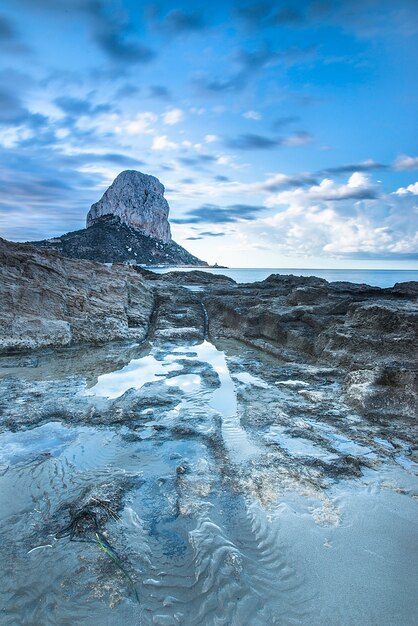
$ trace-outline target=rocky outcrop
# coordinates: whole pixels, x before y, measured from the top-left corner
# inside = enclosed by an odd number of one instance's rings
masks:
[[[156,177],[133,170],[127,170],[120,173],[98,202],[92,205],[87,217],[87,228],[91,227],[103,216],[113,216],[119,218],[120,222],[140,232],[145,235],[150,236],[164,243],[168,243],[171,239],[170,226],[168,220],[169,206],[164,196],[164,186]]]
[[[413,416],[418,410],[418,363],[416,347],[418,343],[418,283],[397,284],[393,288],[385,289],[347,283],[330,283],[318,278],[274,275],[262,282],[237,286],[233,289],[215,288],[204,294],[204,302],[208,310],[209,330],[212,336],[237,339],[289,362],[302,362],[337,368],[345,377],[345,392],[352,405],[371,416]]]
[[[371,417],[413,416],[418,410],[418,369],[416,349],[418,342],[418,283],[399,284],[387,289],[344,283],[328,283],[324,279],[274,275],[259,283],[239,285],[227,277],[215,276],[202,272],[176,272],[164,275],[157,275],[135,268],[118,265],[111,267],[92,262],[71,260],[51,251],[0,240],[0,297],[2,304],[0,315],[0,353],[27,351],[41,347],[66,346],[81,342],[101,343],[117,339],[142,339],[148,334],[156,342],[181,341],[185,343],[201,341],[205,337],[234,339],[276,356],[282,362],[328,368],[342,377],[345,395],[353,407]],[[94,233],[97,224],[86,230]]]
[[[99,343],[115,340],[133,339],[140,340],[146,336],[154,299],[152,293],[139,273],[132,268],[121,266],[108,267],[102,264],[67,259],[52,251],[41,250],[25,244],[16,244],[0,239],[0,300],[2,304],[0,311],[0,353],[32,350],[37,348],[67,346],[82,342]]]
[[[157,178],[132,170],[126,170],[119,175],[97,203],[93,204],[87,216],[87,228],[72,232],[50,239],[32,242],[31,243],[42,248],[53,249],[70,258],[91,260],[106,263],[127,263],[143,265],[203,266],[208,264],[193,255],[172,240],[168,219],[169,207],[164,197],[164,187]]]

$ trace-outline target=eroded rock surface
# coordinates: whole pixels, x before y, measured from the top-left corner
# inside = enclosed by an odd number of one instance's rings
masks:
[[[60,256],[56,252],[40,250],[34,247],[0,240],[0,266],[1,270],[0,291],[0,353],[31,350],[46,347],[66,346],[81,342],[96,343],[133,338],[145,338],[153,305],[153,295],[138,272],[126,266],[108,267],[102,264],[68,259]]]
[[[337,367],[346,374],[345,391],[353,405],[372,414],[415,416],[418,409],[418,369],[417,356],[418,334],[418,283],[397,284],[392,288],[385,289],[348,283],[330,283],[320,278],[272,275],[263,282],[239,286],[235,289],[217,288],[204,295],[204,302],[208,311],[210,333],[216,336],[238,339],[287,361],[297,362],[302,359],[312,363]]]
[[[238,340],[287,362],[304,363],[337,369],[344,378],[343,387],[347,400],[355,409],[372,416],[401,416],[411,420],[418,410],[418,375],[417,358],[418,330],[417,283],[398,284],[388,289],[345,283],[330,283],[320,278],[274,275],[259,283],[238,285],[228,278],[200,272],[175,273],[159,275],[123,266],[106,267],[100,264],[70,260],[52,252],[1,241],[2,299],[0,349],[2,353],[71,345],[82,342],[101,343],[132,338],[143,340],[147,334],[155,342],[201,341],[206,337]]]
[[[93,226],[101,217],[111,215],[119,218],[121,222],[147,235],[166,243],[171,240],[171,232],[168,220],[169,206],[164,196],[164,186],[156,177],[133,170],[127,170],[120,173],[98,202],[93,204],[87,216],[87,227]]]

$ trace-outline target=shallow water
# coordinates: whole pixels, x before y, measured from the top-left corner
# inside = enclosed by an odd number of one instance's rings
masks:
[[[3,568],[1,625],[121,624],[270,626],[278,624],[407,625],[416,624],[417,536],[417,475],[409,444],[397,438],[396,429],[383,435],[377,425],[368,423],[343,404],[339,379],[330,384],[319,370],[300,366],[293,371],[253,351],[231,343],[218,347],[207,340],[195,345],[156,344],[147,350],[121,347],[117,363],[113,353],[72,351],[41,357],[36,367],[23,367],[1,372],[1,393],[10,398],[4,418],[19,426],[13,431],[4,426],[0,435],[0,542]],[[59,534],[70,522],[70,512],[101,500],[119,515],[107,517],[99,529],[134,582],[139,599],[138,603],[129,580],[88,532],[77,540]],[[321,393],[322,403],[311,402],[309,394]]]

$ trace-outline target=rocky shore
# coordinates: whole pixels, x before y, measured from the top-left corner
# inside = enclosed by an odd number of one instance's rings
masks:
[[[418,410],[418,378],[416,349],[418,337],[418,283],[401,283],[386,289],[348,283],[330,283],[320,278],[273,275],[259,283],[239,285],[229,278],[197,271],[159,275],[137,268],[116,264],[110,267],[99,263],[65,258],[55,252],[0,240],[1,297],[0,354],[6,355],[86,343],[97,344],[118,340],[140,340],[158,338],[167,341],[198,341],[208,334],[215,339],[235,339],[286,362],[303,362],[336,368],[344,373],[344,391],[353,406],[371,413],[411,416]]]
[[[261,282],[241,285],[224,276],[198,271],[158,274],[121,264],[108,265],[64,257],[55,251],[0,240],[0,486],[3,497],[1,543],[4,583],[0,596],[12,623],[50,623],[52,608],[55,623],[199,624],[275,624],[278,620],[298,624],[361,623],[365,614],[369,623],[407,623],[415,602],[413,559],[409,559],[416,519],[416,416],[418,405],[417,374],[417,283],[400,284],[388,289],[276,274]],[[393,580],[398,581],[397,604],[392,603]],[[376,597],[391,600],[382,604],[376,619]]]

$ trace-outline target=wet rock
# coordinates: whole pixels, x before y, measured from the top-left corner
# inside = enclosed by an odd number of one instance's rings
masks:
[[[415,283],[399,284],[389,290],[347,283],[332,283],[313,277],[303,277],[272,275],[263,282],[237,286],[227,291],[223,288],[206,291],[202,296],[209,315],[209,330],[212,336],[223,338],[235,338],[282,359],[294,362],[306,361],[311,364],[343,368],[346,372],[371,369],[373,381],[381,380],[382,372],[398,370],[399,374],[391,377],[391,386],[368,382],[367,390],[360,394],[358,384],[348,381],[345,388],[349,401],[371,414],[381,409],[387,414],[393,410],[393,415],[408,414],[416,405],[416,391],[414,386],[418,369],[416,351],[418,340],[418,314],[417,299],[418,287]]]

